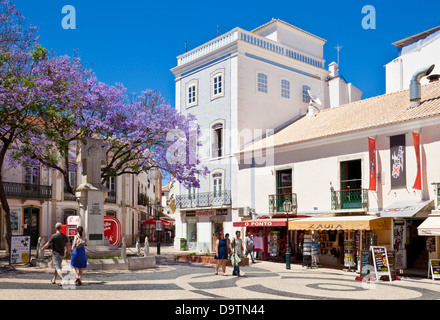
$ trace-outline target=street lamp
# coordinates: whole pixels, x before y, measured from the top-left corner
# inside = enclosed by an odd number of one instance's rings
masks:
[[[289,237],[289,221],[288,223],[289,215],[290,210],[291,212],[292,205],[288,198],[286,199],[283,204],[284,212],[286,213],[287,221],[287,239],[286,258],[286,269],[290,270],[291,269],[290,264],[290,260]]]
[[[157,219],[156,225],[157,237],[157,254],[160,255],[160,239],[161,227],[160,214],[162,210],[162,207],[160,201],[157,201],[156,205]],[[160,225],[160,228],[158,228],[158,225]]]

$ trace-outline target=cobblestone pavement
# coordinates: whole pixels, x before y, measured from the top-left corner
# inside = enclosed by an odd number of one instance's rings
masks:
[[[213,265],[174,261],[172,254],[165,253],[157,258],[157,268],[135,271],[102,271],[98,272],[86,271],[84,277],[82,286],[54,285],[50,283],[53,274],[52,270],[23,267],[12,270],[7,267],[0,268],[0,300],[49,300],[95,299],[104,300],[205,300],[257,299],[270,300],[376,300],[440,300],[440,281],[417,277],[404,277],[399,281],[388,282],[384,281],[366,283],[355,280],[357,273],[328,268],[308,269],[293,263],[290,270],[285,270],[285,264],[261,261],[242,268],[242,277],[231,276],[232,267],[227,268],[227,276],[222,276],[221,268],[216,276]],[[71,275],[66,271],[65,275],[68,279]]]

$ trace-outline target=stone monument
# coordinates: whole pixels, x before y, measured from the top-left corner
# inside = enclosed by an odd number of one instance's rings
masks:
[[[82,139],[80,145],[79,159],[82,166],[82,175],[80,184],[75,190],[77,198],[79,199],[80,215],[79,225],[83,225],[87,242],[87,246],[104,246],[104,200],[107,195],[108,189],[101,184],[101,165],[106,159],[106,154],[105,149],[102,145],[101,140],[87,137]]]

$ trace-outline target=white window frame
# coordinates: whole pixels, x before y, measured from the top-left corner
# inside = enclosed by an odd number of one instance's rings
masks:
[[[224,96],[225,88],[225,80],[224,69],[220,69],[222,70],[217,70],[212,73],[211,76],[211,100],[213,100]]]
[[[186,107],[188,108],[194,106],[196,106],[198,103],[198,81],[196,80],[191,80],[193,81],[189,81],[186,85],[186,93],[185,97]]]
[[[268,77],[266,73],[261,72],[257,72],[257,91],[263,93],[267,94],[268,92]],[[260,76],[261,74],[261,78]]]
[[[221,158],[225,156],[225,121],[223,120],[213,122],[210,126],[211,135],[210,144],[210,158],[213,159]],[[216,130],[220,130],[218,129],[214,129],[214,127],[218,126],[221,125],[221,133],[220,137],[221,141],[221,154],[216,156],[213,155],[214,151],[213,146],[214,146]]]
[[[281,79],[280,86],[281,91],[280,93],[282,98],[290,99],[290,81],[286,79]]]
[[[307,91],[312,89],[311,88],[308,84],[302,84],[301,88],[301,92],[302,102],[305,103],[309,103],[311,99]],[[306,88],[308,89],[305,89]]]

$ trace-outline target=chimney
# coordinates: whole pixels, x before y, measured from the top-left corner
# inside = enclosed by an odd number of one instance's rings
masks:
[[[333,78],[338,77],[339,75],[339,67],[337,63],[335,62],[331,62],[333,63],[329,64],[330,77]]]
[[[410,87],[410,94],[411,108],[414,108],[419,106],[421,102],[421,87],[420,80],[424,77],[429,75],[433,70],[435,66],[434,63],[433,65],[421,69],[416,72],[413,76],[411,80]]]

